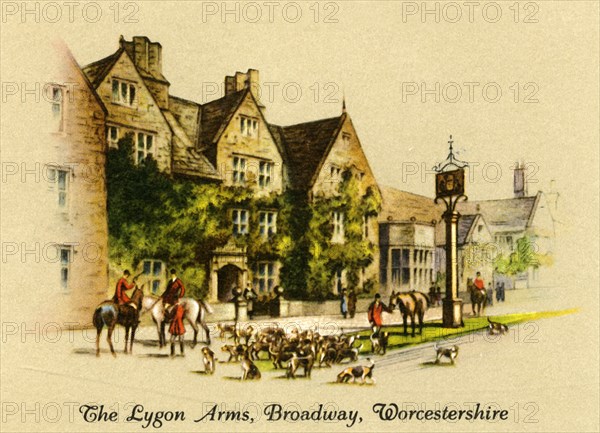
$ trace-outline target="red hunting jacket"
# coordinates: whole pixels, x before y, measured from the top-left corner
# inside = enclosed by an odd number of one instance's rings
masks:
[[[372,302],[369,307],[368,312],[368,318],[369,322],[374,324],[379,327],[383,325],[382,318],[382,312],[384,311],[389,312],[389,309],[382,301],[377,304],[374,302]]]
[[[184,309],[182,305],[178,304],[174,305],[174,309],[175,309],[173,318],[170,326],[169,331],[171,335],[175,335],[177,336],[182,335],[186,332],[183,321],[184,313]]]
[[[135,287],[135,283],[128,283],[125,277],[121,277],[117,283],[115,293],[113,297],[113,302],[118,303],[116,304],[122,305],[127,303],[131,301],[130,297],[124,291],[129,290]]]
[[[163,300],[166,304],[175,304],[180,298],[184,296],[185,292],[185,288],[182,282],[179,278],[177,278],[174,282],[171,278],[169,281],[166,289],[162,296]]]
[[[477,289],[481,290],[485,290],[485,284],[482,278],[477,278],[474,280],[474,284]]]

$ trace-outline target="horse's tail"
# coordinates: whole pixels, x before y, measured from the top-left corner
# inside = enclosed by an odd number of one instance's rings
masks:
[[[114,323],[116,319],[117,313],[113,305],[104,304],[97,307],[94,313],[93,317],[93,321],[95,328],[99,329],[103,326],[109,326]]]
[[[214,311],[212,307],[211,307],[209,303],[203,300],[199,300],[199,302],[204,309],[206,310],[207,314],[211,314],[215,312]]]

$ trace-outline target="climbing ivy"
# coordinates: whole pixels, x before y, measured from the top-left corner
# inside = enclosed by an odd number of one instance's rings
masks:
[[[169,266],[179,269],[192,295],[203,296],[208,289],[207,268],[214,250],[225,245],[231,237],[231,210],[236,208],[249,210],[249,233],[233,238],[236,245],[246,249],[251,269],[260,260],[277,261],[281,262],[280,279],[288,297],[317,300],[325,299],[331,292],[336,270],[345,269],[349,288],[358,289],[361,270],[372,263],[377,246],[363,238],[363,217],[376,217],[380,207],[380,197],[376,188],[370,188],[362,195],[358,181],[349,169],[345,170],[336,195],[327,197],[323,196],[309,200],[305,192],[289,191],[258,196],[251,186],[227,187],[214,183],[199,183],[188,179],[174,178],[158,170],[156,162],[150,158],[137,166],[133,161],[133,135],[127,135],[119,141],[118,148],[109,150],[107,171],[110,259],[115,266],[135,268],[141,260],[150,258],[163,261]],[[277,213],[276,233],[266,237],[260,235],[259,212],[271,210]],[[345,240],[343,244],[332,243],[333,227],[331,214],[335,211],[344,212]]]

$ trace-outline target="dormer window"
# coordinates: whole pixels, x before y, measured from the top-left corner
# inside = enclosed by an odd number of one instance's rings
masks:
[[[241,135],[247,137],[256,137],[258,134],[258,121],[259,120],[244,116],[240,116],[240,125]]]
[[[133,106],[135,102],[136,92],[136,88],[135,84],[131,83],[121,80],[113,78],[112,83],[112,101],[116,103],[129,106]]]

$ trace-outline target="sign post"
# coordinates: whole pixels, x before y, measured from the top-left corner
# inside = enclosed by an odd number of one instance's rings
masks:
[[[464,326],[462,315],[463,304],[462,299],[458,297],[459,280],[458,275],[457,230],[460,214],[456,209],[456,205],[459,200],[467,200],[464,185],[464,169],[468,164],[458,160],[453,156],[452,137],[450,135],[449,146],[450,152],[446,160],[435,167],[436,175],[436,204],[441,200],[446,204],[446,210],[442,216],[445,222],[446,237],[445,241],[446,263],[446,288],[445,297],[442,302],[443,314],[442,326],[446,328],[455,328]]]

